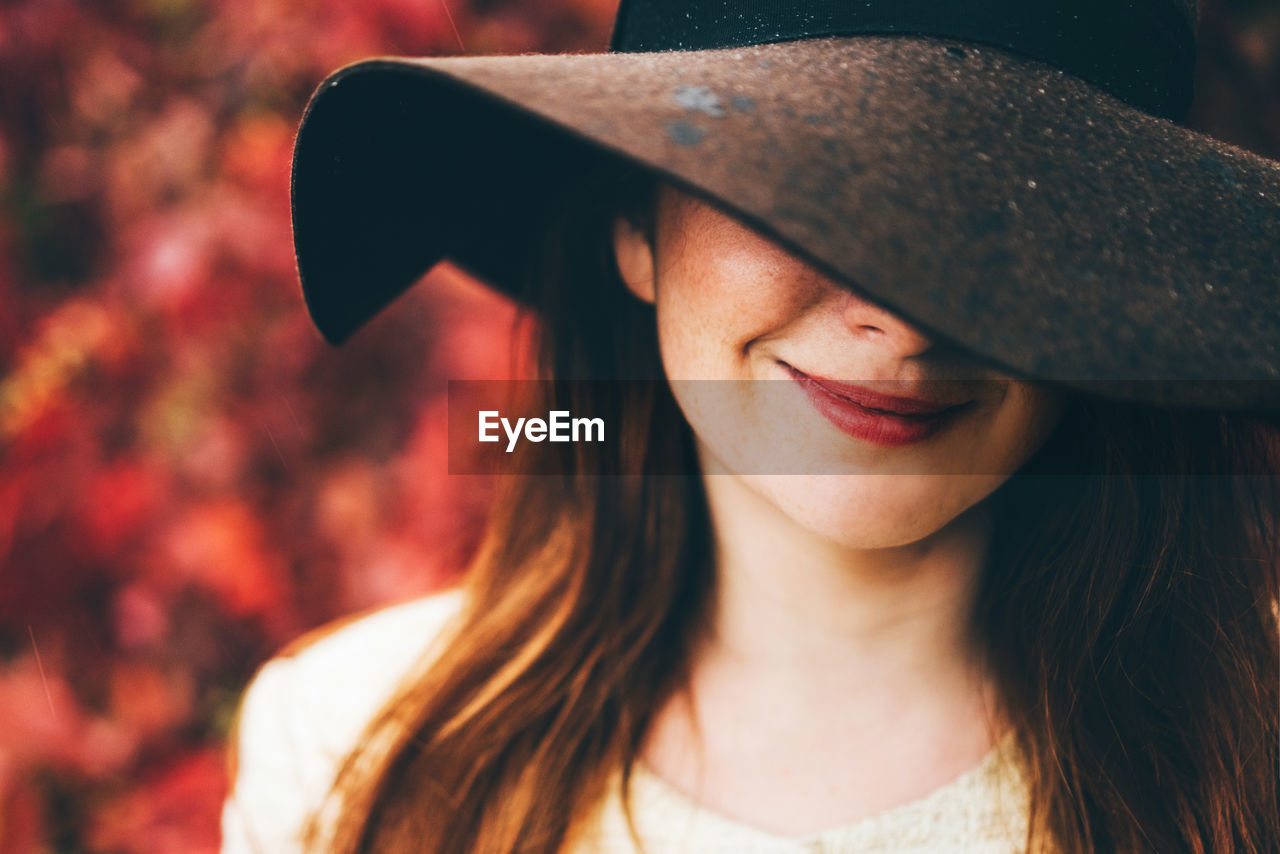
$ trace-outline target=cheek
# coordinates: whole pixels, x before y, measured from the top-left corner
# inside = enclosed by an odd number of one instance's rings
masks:
[[[987,429],[987,440],[981,444],[982,470],[988,472],[1014,472],[1040,449],[1061,419],[1065,401],[1058,391],[1021,382],[1013,382],[1010,387],[1001,410]]]
[[[723,366],[717,366],[717,359],[723,358],[722,350],[725,342],[729,340],[728,330],[721,328],[723,321],[719,313],[720,309],[709,289],[704,291],[696,287],[679,289],[663,287],[659,292],[657,300],[657,327],[660,351],[666,375],[670,379],[693,379],[717,376],[723,371]]]
[[[814,301],[819,290],[812,277],[797,269],[795,262],[775,252],[743,251],[730,246],[712,255],[703,255],[699,264],[686,263],[672,269],[661,277],[656,302],[659,343],[669,379],[745,378],[747,360],[752,343],[780,333]]]

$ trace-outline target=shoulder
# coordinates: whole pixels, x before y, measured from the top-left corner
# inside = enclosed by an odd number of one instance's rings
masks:
[[[308,818],[322,803],[344,758],[358,743],[364,729],[395,692],[401,681],[428,651],[463,604],[462,591],[451,590],[329,624],[298,639],[261,667],[242,697],[230,744],[232,790],[223,809],[223,854],[301,852],[301,834]]]
[[[292,703],[308,710],[323,709],[330,713],[325,724],[339,731],[352,722],[362,726],[390,696],[401,679],[438,638],[450,619],[459,611],[463,600],[461,590],[451,590],[337,620],[299,637],[260,668],[244,698],[240,715],[240,727],[251,722],[248,714],[259,709],[263,695],[285,687]]]

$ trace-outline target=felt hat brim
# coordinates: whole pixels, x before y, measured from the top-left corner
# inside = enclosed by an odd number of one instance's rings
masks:
[[[1152,404],[1280,409],[1280,165],[1121,102],[1062,70],[1002,50],[949,40],[898,36],[831,37],[703,51],[373,59],[340,69],[320,86],[308,107],[295,145],[293,183],[295,248],[307,306],[324,337],[338,344],[444,257],[502,290],[515,291],[530,256],[530,238],[553,192],[593,158],[623,158],[647,167],[721,207],[830,275],[927,330],[1017,375]]]

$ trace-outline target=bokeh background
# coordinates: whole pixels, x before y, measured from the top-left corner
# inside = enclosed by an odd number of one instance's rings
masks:
[[[227,788],[225,742],[240,692],[260,662],[293,637],[334,617],[424,593],[456,575],[474,544],[491,483],[445,474],[445,380],[505,377],[511,368],[513,307],[445,264],[340,351],[321,343],[305,316],[295,277],[289,230],[288,173],[292,136],[306,98],[327,71],[366,55],[605,50],[617,0],[85,0],[0,2],[0,854],[200,854],[218,849],[218,812]],[[1204,7],[1194,127],[1280,159],[1280,0],[1214,0]]]

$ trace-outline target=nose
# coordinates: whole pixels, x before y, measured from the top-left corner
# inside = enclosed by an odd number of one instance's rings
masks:
[[[873,304],[845,290],[843,297],[846,302],[842,309],[842,318],[847,327],[858,336],[874,338],[879,346],[888,348],[896,355],[903,358],[919,355],[934,346],[933,340],[906,321],[887,310]]]

